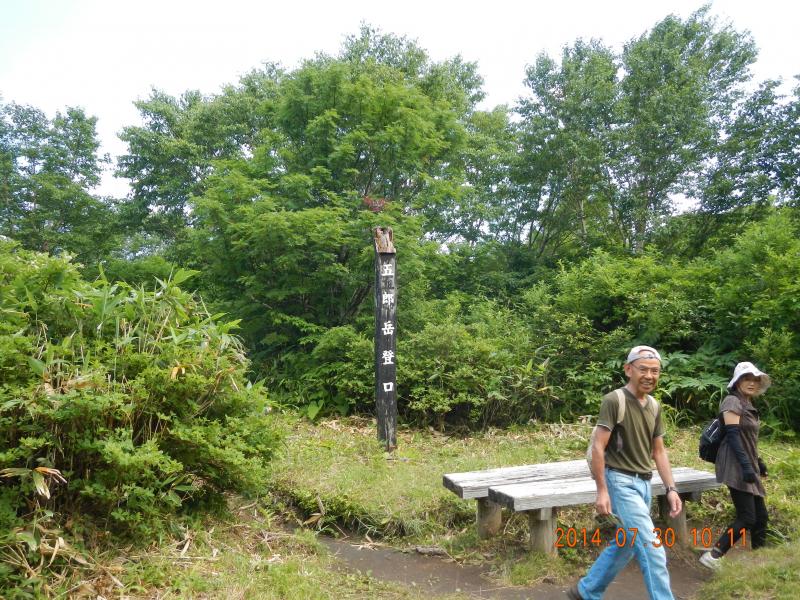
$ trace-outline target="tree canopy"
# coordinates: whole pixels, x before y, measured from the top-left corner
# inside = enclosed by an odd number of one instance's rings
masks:
[[[792,286],[779,272],[760,283],[723,275],[728,267],[761,273],[792,256],[797,217],[799,89],[783,98],[775,81],[754,82],[749,69],[758,53],[750,34],[717,22],[704,7],[685,19],[669,15],[617,50],[596,39],[569,42],[558,56],[538,55],[521,75],[528,91],[512,106],[487,107],[478,65],[456,56],[435,62],[416,41],[365,26],[345,40],[338,54],[316,54],[291,70],[267,63],[211,95],[190,89],[176,98],[157,89],[136,104],[142,120],[119,133],[128,150],[117,160],[116,173],[132,182],[127,198],[102,199],[92,193],[105,159],[97,155],[95,120],[76,108],[50,119],[35,108],[4,104],[0,124],[1,233],[32,250],[75,255],[87,273],[145,285],[179,267],[196,270],[195,287],[209,306],[239,321],[254,377],[264,377],[282,402],[341,410],[371,410],[372,230],[378,224],[394,228],[399,270],[400,401],[408,419],[486,423],[528,413],[552,419],[585,411],[615,369],[609,357],[634,341],[660,344],[673,361],[675,377],[665,389],[676,406],[698,415],[709,408],[696,394],[716,394],[711,385],[736,357],[756,357],[779,370],[796,361],[800,351],[783,298]],[[774,389],[776,418],[798,422],[786,402],[794,375]],[[767,338],[784,352],[777,363],[761,351]],[[710,379],[701,378],[704,363],[718,372]]]

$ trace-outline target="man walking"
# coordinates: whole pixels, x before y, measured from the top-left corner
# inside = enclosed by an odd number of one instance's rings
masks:
[[[616,536],[591,567],[587,575],[567,592],[570,600],[599,600],[620,570],[635,556],[638,561],[650,600],[673,600],[663,544],[650,516],[651,490],[651,456],[667,491],[666,495],[672,518],[682,511],[682,502],[675,488],[668,456],[663,440],[664,428],[660,406],[650,395],[656,387],[661,371],[661,357],[655,349],[647,346],[636,346],[630,350],[624,368],[628,382],[621,390],[623,397],[614,391],[603,398],[592,450],[592,471],[595,477],[597,490],[595,508],[599,515],[609,515],[625,530],[626,536]],[[623,419],[618,423],[620,402],[625,402]],[[615,541],[624,537],[626,542],[618,546]]]

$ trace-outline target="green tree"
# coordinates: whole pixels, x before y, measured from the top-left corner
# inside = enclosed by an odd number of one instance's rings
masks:
[[[566,244],[575,243],[584,248],[595,242],[606,227],[608,218],[610,175],[608,170],[609,138],[615,124],[612,120],[617,98],[616,64],[612,52],[598,42],[579,42],[564,49],[560,65],[544,54],[527,71],[526,85],[531,89],[531,97],[522,100],[516,110],[522,118],[519,129],[519,138],[522,151],[513,165],[519,204],[509,217],[508,225],[515,239],[524,240],[539,256],[564,252]]]
[[[624,75],[620,83],[620,98],[617,118],[620,124],[615,134],[614,178],[618,185],[618,195],[613,205],[613,214],[628,247],[636,251],[642,248],[648,230],[658,226],[674,209],[673,194],[682,192],[690,194],[703,161],[710,159],[721,133],[720,123],[733,111],[742,94],[741,85],[750,78],[749,67],[755,60],[757,52],[750,35],[736,31],[729,25],[720,28],[708,14],[708,7],[703,7],[684,22],[670,15],[645,35],[626,44],[621,58]]]
[[[359,203],[362,196],[384,197],[412,208],[418,204],[416,197],[424,193],[428,179],[446,176],[448,167],[464,136],[463,126],[450,106],[442,102],[436,102],[426,95],[419,81],[407,81],[401,72],[379,63],[357,64],[324,57],[307,63],[297,71],[287,76],[281,90],[278,124],[287,141],[282,153],[287,172],[276,184],[291,194],[294,207],[322,205],[329,201],[329,194],[351,194],[354,201]]]
[[[704,7],[684,21],[674,16],[667,17],[642,36],[629,42],[618,57],[598,42],[579,42],[564,50],[560,64],[543,55],[529,68],[526,82],[532,94],[519,103],[521,156],[514,176],[519,188],[515,206],[508,220],[512,232],[542,253],[564,252],[575,243],[584,248],[614,244],[638,253],[647,238],[660,229],[675,209],[676,194],[697,197],[703,184],[712,185],[702,175],[712,170],[728,139],[729,151],[735,154],[732,144],[753,144],[754,127],[744,127],[744,120],[761,106],[768,107],[769,88],[742,109],[742,86],[750,77],[748,69],[757,54],[751,38],[729,26],[719,27]],[[737,125],[735,115],[742,114],[739,137],[729,140]]]
[[[68,108],[64,113],[58,112],[52,120],[36,108],[11,103],[7,105],[0,104],[0,233],[19,242],[27,248],[56,254],[66,252],[73,254],[79,262],[90,263],[98,260],[115,246],[114,215],[110,201],[98,198],[90,192],[98,184],[103,165],[108,159],[98,155],[99,143],[96,132],[96,118],[86,116],[82,109]]]
[[[800,146],[800,84],[794,90],[793,99],[782,107],[780,132],[776,144],[779,158],[778,163],[778,176],[784,196],[795,206],[800,206],[800,156],[796,149]],[[800,75],[795,78],[800,81]]]
[[[221,309],[242,320],[243,334],[260,366],[278,362],[301,374],[313,348],[328,329],[357,324],[359,332],[371,328],[373,267],[372,229],[379,224],[393,226],[398,247],[402,247],[401,302],[410,304],[428,284],[423,259],[435,245],[424,238],[435,227],[450,227],[449,221],[435,221],[436,212],[428,209],[434,199],[442,199],[450,181],[464,182],[464,151],[474,104],[479,98],[474,67],[457,59],[434,64],[412,43],[367,29],[348,41],[339,57],[319,56],[278,78],[270,121],[265,123],[250,152],[211,160],[188,205],[192,220],[185,246],[188,264],[202,270],[201,283],[205,296]],[[388,199],[380,217],[366,210],[363,200],[368,196]]]
[[[359,34],[348,37],[338,56],[319,55],[287,73],[270,66],[247,77],[214,97],[188,91],[178,99],[155,90],[148,100],[137,103],[145,125],[125,128],[121,137],[128,145],[128,152],[119,159],[117,174],[131,180],[132,193],[121,211],[130,230],[151,234],[154,251],[164,242],[176,258],[185,257],[186,250],[176,250],[194,221],[192,198],[202,196],[206,180],[218,163],[245,159],[258,178],[264,179],[289,210],[328,204],[334,194],[359,204],[363,196],[387,198],[425,216],[430,234],[447,237],[455,227],[442,216],[442,209],[466,192],[463,182],[468,169],[464,152],[472,127],[480,139],[490,116],[470,122],[478,113],[474,107],[483,97],[477,66],[458,57],[436,63],[413,41],[363,26]],[[470,168],[481,169],[473,159]]]
[[[267,65],[264,69],[252,72],[242,78],[237,86],[228,86],[218,96],[206,97],[196,91],[185,92],[179,99],[154,89],[149,99],[135,102],[145,125],[125,127],[119,137],[128,145],[128,152],[118,159],[116,175],[130,179],[131,193],[121,208],[123,222],[129,232],[141,232],[151,237],[153,249],[158,249],[163,243],[169,246],[183,237],[192,220],[190,198],[202,193],[204,179],[212,170],[213,161],[251,156],[261,140],[262,132],[270,129],[273,117],[276,85],[281,73],[275,66]]]

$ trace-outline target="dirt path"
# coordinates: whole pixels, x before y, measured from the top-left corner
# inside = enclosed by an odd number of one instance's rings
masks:
[[[350,542],[320,537],[321,541],[350,569],[367,572],[378,579],[396,582],[437,595],[460,593],[476,599],[525,600],[566,600],[565,592],[567,585],[543,584],[531,587],[498,587],[489,580],[481,567],[467,565],[463,566],[434,557],[402,552],[388,548],[354,544]],[[708,577],[708,573],[694,563],[690,556],[670,556],[671,583],[676,600],[689,600],[697,589]],[[606,598],[617,600],[642,600],[648,598],[638,566],[633,560],[620,574],[607,591]]]

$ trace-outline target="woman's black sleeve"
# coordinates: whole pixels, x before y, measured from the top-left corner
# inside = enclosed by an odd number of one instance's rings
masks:
[[[740,427],[737,423],[736,425],[726,424],[726,437],[730,446],[742,468],[743,480],[748,483],[754,483],[756,480],[756,475],[752,464],[745,452],[741,443],[740,434]]]

